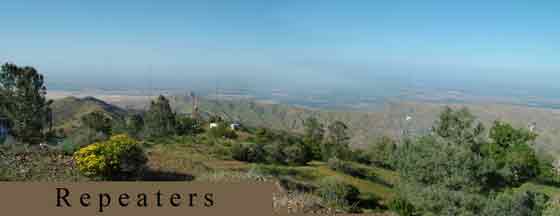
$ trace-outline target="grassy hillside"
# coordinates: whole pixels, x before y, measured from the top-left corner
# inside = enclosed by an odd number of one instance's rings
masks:
[[[101,100],[91,97],[80,98],[72,97],[66,97],[66,98],[55,100],[51,107],[53,111],[54,125],[57,128],[69,129],[78,127],[80,124],[80,118],[84,115],[90,113],[94,111],[100,111],[104,113],[113,118],[121,118],[126,115],[127,112],[123,109],[113,105],[107,103]]]
[[[427,133],[437,116],[446,104],[406,102],[396,102],[388,103],[378,110],[368,111],[336,111],[320,110],[246,100],[201,100],[200,109],[209,112],[228,116],[232,119],[241,121],[244,125],[261,126],[293,131],[301,132],[303,127],[303,121],[310,116],[318,117],[325,124],[337,120],[346,122],[352,134],[352,143],[354,147],[362,147],[366,146],[379,136],[386,135],[398,138],[405,129],[414,134]],[[537,144],[538,149],[547,153],[560,154],[560,145],[555,142],[560,139],[560,110],[521,107],[521,106],[490,104],[470,104],[466,105],[488,128],[494,120],[503,120],[511,123],[517,127],[525,127],[532,122],[536,122],[538,135]],[[173,105],[178,112],[191,112],[192,106],[190,100],[184,97],[172,97]],[[413,119],[408,122],[404,119],[409,114]],[[454,107],[465,106],[460,104],[450,104]]]
[[[283,189],[287,191],[305,191],[310,193],[317,188],[320,181],[326,177],[333,176],[339,177],[343,181],[358,188],[360,192],[360,205],[363,209],[370,210],[379,208],[375,205],[385,205],[395,197],[395,191],[393,187],[399,179],[398,174],[393,171],[375,167],[363,166],[379,179],[375,181],[357,178],[331,169],[323,162],[313,162],[303,166],[272,165],[248,163],[233,160],[223,153],[223,149],[228,149],[236,140],[209,139],[203,135],[195,137],[170,137],[149,142],[149,166],[151,170],[156,170],[160,173],[167,173],[171,179],[178,177],[191,176],[194,181],[213,182],[247,181],[247,177],[252,173],[258,176],[264,176],[280,183]]]

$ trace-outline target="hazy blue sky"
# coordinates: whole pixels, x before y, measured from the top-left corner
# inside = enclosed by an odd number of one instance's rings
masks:
[[[346,1],[290,0],[274,1],[252,0],[149,1],[143,0],[91,1],[60,0],[56,1],[4,0],[0,4],[0,60],[37,67],[53,81],[65,81],[97,83],[144,85],[149,77],[148,72],[151,65],[156,86],[168,82],[177,83],[189,80],[210,80],[218,76],[237,77],[249,86],[260,80],[304,85],[311,84],[324,85],[337,82],[341,85],[357,82],[363,85],[374,85],[376,80],[429,80],[437,82],[451,80],[466,82],[476,81],[501,82],[522,86],[555,85],[560,78],[560,0],[468,0],[463,1],[437,0],[360,0]],[[123,81],[132,76],[127,84]]]

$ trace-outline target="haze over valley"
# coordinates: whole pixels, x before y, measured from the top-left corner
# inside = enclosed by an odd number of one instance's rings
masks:
[[[560,1],[438,0],[378,0],[328,1],[306,0],[261,1],[253,0],[152,0],[86,1],[2,0],[0,12],[0,181],[77,182],[117,181],[180,182],[241,184],[272,183],[275,192],[270,199],[276,212],[321,214],[362,213],[377,216],[426,216],[430,215],[493,216],[560,216],[560,22]],[[105,208],[108,214],[117,213],[114,208]],[[208,206],[196,210],[214,212]],[[4,212],[0,208],[0,215],[19,215]],[[249,190],[242,196],[252,196]]]

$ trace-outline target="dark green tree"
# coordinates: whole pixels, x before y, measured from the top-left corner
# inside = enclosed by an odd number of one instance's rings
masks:
[[[491,129],[490,128],[489,136],[491,140],[488,144],[484,146],[484,154],[496,161],[500,173],[504,179],[506,181],[511,185],[518,185],[528,180],[537,176],[539,172],[539,162],[534,149],[531,147],[538,135],[525,129],[517,129],[507,123],[496,121]]]
[[[210,128],[207,133],[211,136],[210,137],[216,138],[220,138],[235,139],[238,137],[236,132],[228,127],[228,125],[224,122],[217,124],[217,127]]]
[[[393,154],[396,149],[397,145],[396,141],[391,138],[387,136],[383,136],[377,140],[368,148],[368,152],[370,163],[383,167],[390,168],[392,164]]]
[[[217,123],[224,122],[224,120],[221,116],[217,115],[210,115],[209,118],[209,122],[213,123]]]
[[[416,139],[407,144],[398,146],[393,156],[395,166],[401,177],[401,182],[398,186],[398,191],[404,199],[415,207],[419,215],[539,215],[544,201],[536,196],[531,195],[509,196],[505,195],[493,196],[505,189],[520,185],[538,174],[539,164],[531,144],[537,136],[523,129],[516,129],[507,123],[496,122],[489,132],[489,140],[482,136],[484,127],[480,123],[475,124],[476,118],[465,109],[457,111],[446,108],[435,125],[433,134]]]
[[[140,137],[141,134],[144,128],[144,120],[141,114],[135,114],[130,116],[126,119],[125,125],[126,123],[126,128],[128,132],[132,137],[136,137],[136,138]]]
[[[18,67],[17,65],[6,63],[1,67],[0,76],[0,97],[3,97],[0,101],[0,114],[8,118],[11,134],[18,140],[25,143],[35,144],[45,140],[47,132],[52,129],[52,112],[49,106],[53,102],[46,99],[47,88],[44,83],[44,76],[31,67]]]
[[[255,130],[255,142],[258,143],[266,143],[272,140],[272,134],[268,129],[261,127],[260,127]]]
[[[94,111],[92,112],[87,114],[83,116],[82,117],[81,119],[84,125],[89,128],[95,131],[96,132],[100,132],[106,135],[110,135],[111,134],[112,124],[112,119],[104,113],[100,111]]]
[[[348,128],[346,124],[340,121],[336,121],[334,122],[328,126],[328,134],[327,141],[333,143],[337,145],[348,145],[349,140],[350,138],[347,132]]]
[[[480,139],[485,129],[483,124],[476,121],[476,118],[466,107],[459,110],[454,110],[449,107],[445,107],[443,112],[440,114],[439,118],[435,123],[432,129],[435,134],[450,142],[457,144],[469,146],[472,150],[477,151],[481,143]]]
[[[331,158],[335,157],[343,159],[347,159],[349,152],[350,154],[349,142],[350,138],[348,134],[348,127],[342,121],[336,121],[328,126],[328,131],[326,141],[321,147],[322,157],[323,155],[323,160],[327,161]]]
[[[201,125],[199,121],[190,117],[180,115],[182,116],[177,116],[177,122],[176,126],[177,132],[180,135],[191,135],[199,133],[202,131]]]
[[[497,196],[487,204],[482,215],[487,216],[503,215],[514,216],[542,216],[545,210],[547,202],[550,198],[544,194],[528,191],[515,192],[507,191]]]
[[[536,139],[538,135],[525,129],[516,129],[510,124],[503,122],[499,121],[495,121],[492,128],[490,129],[489,136],[496,148],[494,153],[501,153],[500,151],[506,150],[516,145],[531,145]]]
[[[408,181],[420,183],[426,185],[439,185],[452,190],[461,190],[477,192],[481,191],[484,187],[484,175],[488,172],[492,172],[492,169],[488,170],[486,162],[482,157],[470,151],[470,149],[460,145],[450,145],[439,141],[433,137],[421,137],[413,144],[406,147],[400,147],[396,153],[396,157],[395,162],[400,173]]]
[[[433,128],[434,134],[417,138],[397,147],[392,156],[392,162],[402,178],[402,182],[398,186],[399,192],[404,199],[415,207],[421,215],[477,215],[482,211],[485,197],[480,194],[487,190],[487,177],[495,172],[495,167],[492,162],[485,159],[478,153],[480,143],[484,143],[481,137],[483,125],[473,126],[476,118],[465,109],[457,111],[447,108],[441,114]]]
[[[158,137],[170,135],[175,134],[176,124],[175,119],[175,114],[172,110],[168,99],[161,94],[157,99],[151,102],[150,107],[146,115],[145,123],[146,131],[147,135],[153,137]]]
[[[308,145],[311,153],[311,157],[314,159],[321,159],[321,147],[324,137],[325,132],[323,124],[320,123],[316,118],[312,117],[310,117],[304,121],[304,136],[303,140],[306,145]]]

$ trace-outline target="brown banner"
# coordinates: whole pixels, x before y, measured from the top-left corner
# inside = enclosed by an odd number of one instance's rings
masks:
[[[17,183],[0,183],[0,206],[3,215],[13,215],[32,216],[37,215],[78,216],[124,216],[128,215],[141,216],[207,215],[211,216],[234,215],[255,216],[272,215],[273,211],[272,200],[273,184],[208,184],[173,182],[114,182],[80,183],[65,184],[61,183],[31,183],[19,182]]]

